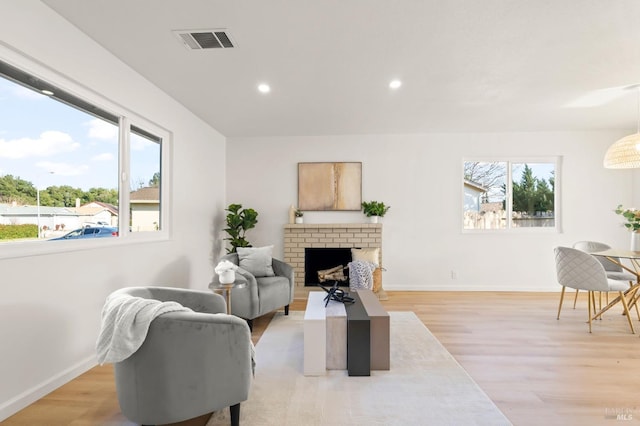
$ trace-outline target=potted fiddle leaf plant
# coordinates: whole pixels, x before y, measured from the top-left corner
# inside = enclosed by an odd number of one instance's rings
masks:
[[[254,228],[258,222],[257,218],[258,214],[254,209],[249,208],[243,209],[241,204],[230,204],[226,210],[228,213],[226,217],[226,222],[227,226],[224,230],[228,235],[228,237],[224,239],[230,242],[231,247],[227,249],[227,253],[235,253],[237,247],[251,247],[251,245],[245,236],[247,230]]]
[[[379,218],[384,216],[390,208],[390,206],[386,206],[383,202],[374,201],[366,202],[366,201],[361,204],[365,215],[370,218],[371,223],[377,223]]]

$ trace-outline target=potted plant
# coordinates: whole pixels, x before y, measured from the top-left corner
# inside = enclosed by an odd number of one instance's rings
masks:
[[[624,209],[622,205],[618,205],[614,213],[621,215],[626,219],[627,223],[623,224],[626,228],[633,232],[637,232],[640,228],[640,211],[632,208]]]
[[[383,217],[390,208],[390,206],[386,206],[383,202],[373,201],[368,202],[362,202],[362,206],[364,214],[370,218],[371,223],[377,223],[379,217]]]
[[[626,219],[626,223],[624,225],[627,229],[631,231],[631,251],[640,251],[640,210],[635,209],[631,208],[624,209],[622,205],[618,205],[618,206],[614,212],[622,216]]]
[[[232,284],[235,280],[235,272],[238,268],[238,266],[228,260],[224,260],[220,262],[214,269],[219,278],[219,282],[222,284]]]
[[[255,227],[258,222],[257,218],[258,214],[254,209],[249,208],[243,209],[241,204],[230,204],[226,210],[228,213],[226,217],[226,222],[227,226],[224,230],[230,236],[224,239],[230,242],[231,248],[227,248],[227,253],[235,253],[237,247],[251,247],[251,244],[246,240],[245,235],[246,231]]]
[[[299,224],[303,223],[303,218],[304,214],[301,210],[297,209],[296,208],[294,215],[295,213],[295,223]]]

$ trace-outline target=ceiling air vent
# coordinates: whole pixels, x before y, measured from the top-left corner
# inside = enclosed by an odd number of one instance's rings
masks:
[[[184,45],[187,49],[196,50],[218,48],[233,48],[235,47],[228,32],[224,29],[216,29],[214,30],[177,30],[173,32]]]

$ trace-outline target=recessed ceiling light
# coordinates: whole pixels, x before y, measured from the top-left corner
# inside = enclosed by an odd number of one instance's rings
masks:
[[[262,93],[269,93],[270,91],[271,90],[269,85],[264,83],[258,85],[258,90]]]
[[[393,80],[389,83],[389,87],[392,89],[397,89],[401,87],[402,83],[400,80],[396,79],[394,80]]]
[[[41,92],[43,94],[47,96],[51,96],[54,95],[54,92],[51,91],[46,89],[42,89]]]

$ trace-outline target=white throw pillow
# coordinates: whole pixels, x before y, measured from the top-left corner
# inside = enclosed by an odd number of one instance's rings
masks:
[[[373,263],[378,267],[380,262],[379,256],[380,250],[379,248],[352,248],[351,251],[353,261],[364,261],[368,262]]]
[[[239,266],[252,274],[256,277],[274,276],[275,274],[272,267],[272,255],[273,245],[258,248],[240,247],[236,248],[239,260]]]

